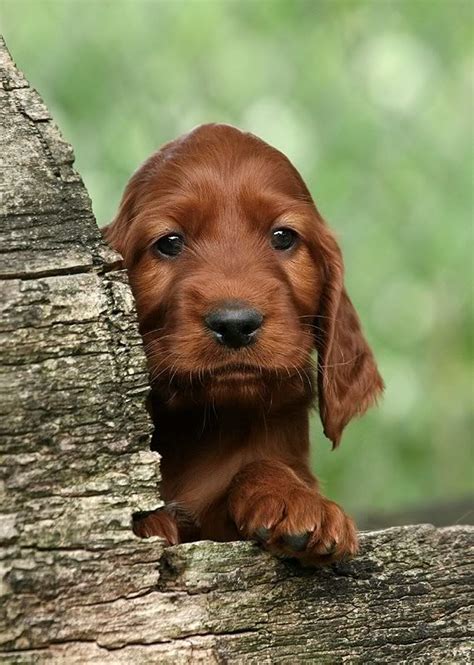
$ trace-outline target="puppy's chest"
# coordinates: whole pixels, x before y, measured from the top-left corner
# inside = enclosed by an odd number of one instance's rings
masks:
[[[221,418],[215,427],[211,426],[203,430],[202,423],[183,420],[173,419],[173,426],[160,431],[159,423],[155,444],[162,456],[161,470],[162,474],[161,495],[166,502],[178,502],[194,514],[199,514],[224,495],[236,474],[246,465],[256,461],[270,458],[284,460],[291,456],[299,456],[307,446],[307,436],[305,431],[298,431],[295,420],[291,419],[291,428],[283,428],[281,421],[240,419],[235,414],[231,420]]]
[[[198,514],[205,510],[220,497],[228,488],[233,478],[245,465],[254,460],[255,456],[248,447],[235,451],[203,451],[198,455],[193,455],[187,459],[178,460],[175,456],[168,461],[165,455],[162,462],[162,497],[168,502],[177,502],[192,512]]]

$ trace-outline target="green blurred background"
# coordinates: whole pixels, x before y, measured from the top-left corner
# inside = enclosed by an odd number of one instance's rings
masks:
[[[337,232],[345,254],[348,289],[358,309],[388,388],[381,406],[348,428],[341,448],[332,454],[316,417],[313,422],[314,462],[326,492],[364,520],[371,514],[460,499],[472,495],[473,384],[472,365],[472,269],[473,7],[471,0],[346,1],[342,0],[167,1],[1,0],[0,26],[15,60],[46,101],[67,139],[71,141],[100,226],[112,219],[125,183],[138,164],[161,144],[201,122],[226,121],[257,134],[286,153],[304,176],[322,213]],[[473,520],[459,507],[458,521]]]

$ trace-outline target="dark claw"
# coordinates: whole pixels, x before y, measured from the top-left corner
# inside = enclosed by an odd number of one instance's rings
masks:
[[[256,530],[255,534],[256,538],[264,542],[266,542],[270,536],[271,532],[271,530],[265,527],[261,527]]]
[[[330,546],[329,548],[328,546],[328,554],[334,554],[335,550],[336,552],[337,545],[337,541],[335,540],[333,540]]]
[[[284,536],[283,541],[293,550],[298,552],[303,551],[306,547],[309,541],[310,536],[310,532],[306,532],[304,533]]]
[[[335,552],[337,545],[337,543],[334,539],[328,547],[327,545],[326,551],[328,555],[332,554]]]

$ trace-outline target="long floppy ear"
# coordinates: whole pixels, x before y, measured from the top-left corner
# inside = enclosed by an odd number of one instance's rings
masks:
[[[344,272],[341,252],[335,240],[325,225],[322,230],[323,242],[322,248],[324,257],[326,279],[316,319],[316,346],[318,354],[318,388],[319,410],[325,434],[333,443],[333,448],[339,444],[343,430],[352,418],[362,414],[375,403],[384,386],[371,350],[363,335],[359,318],[348,296],[343,284]]]
[[[132,177],[129,181],[122,196],[118,211],[115,217],[111,223],[101,229],[102,234],[107,243],[115,250],[122,255],[125,264],[127,264],[128,254],[128,239],[131,222],[135,214],[135,207],[139,183],[142,177],[141,169],[139,169]]]
[[[113,222],[103,227],[100,227],[99,230],[102,236],[105,241],[110,247],[116,251],[116,247],[112,243],[110,239],[111,229],[112,231]],[[118,254],[122,257],[113,264],[115,269],[124,269],[124,263],[123,258],[120,251]]]

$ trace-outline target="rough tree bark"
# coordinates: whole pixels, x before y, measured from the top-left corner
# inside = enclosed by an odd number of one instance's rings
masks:
[[[197,543],[164,550],[157,539],[141,541],[130,530],[131,512],[158,507],[158,460],[148,449],[150,425],[144,406],[148,380],[126,275],[117,268],[119,258],[102,243],[82,181],[72,167],[73,152],[60,135],[43,103],[14,66],[1,43],[1,249],[2,308],[1,493],[1,661],[11,663],[207,663],[468,662],[472,656],[468,619],[472,574],[472,528],[459,526],[440,530],[430,526],[400,527],[362,535],[362,554],[352,562],[312,571],[273,558],[251,543]]]

